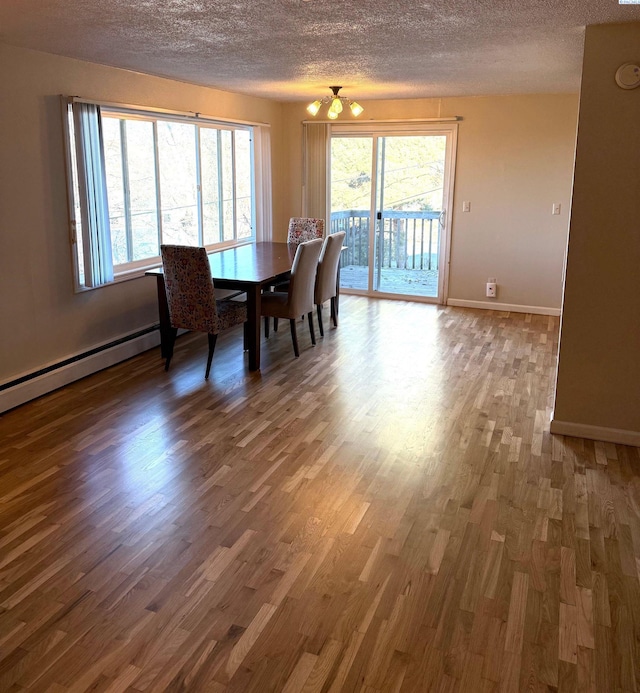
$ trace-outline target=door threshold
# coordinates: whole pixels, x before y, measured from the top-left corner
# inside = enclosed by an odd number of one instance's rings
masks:
[[[371,298],[377,298],[393,300],[400,300],[439,305],[445,305],[445,303],[440,301],[437,297],[431,297],[415,295],[396,294],[392,293],[375,292],[370,292],[365,290],[351,289],[340,287],[340,295],[346,295],[363,296]]]

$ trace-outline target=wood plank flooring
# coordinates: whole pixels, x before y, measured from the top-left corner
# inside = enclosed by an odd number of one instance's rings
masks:
[[[179,338],[170,372],[165,374],[158,351],[151,351],[0,416],[0,691],[100,692],[203,691],[363,692],[640,691],[640,461],[638,449],[548,434],[558,332],[558,319],[344,297],[339,329],[327,329],[315,349],[301,326],[301,357],[294,360],[288,328],[263,341],[263,370],[255,374],[246,371],[239,329],[220,337],[209,383],[204,381],[206,338],[197,334]]]

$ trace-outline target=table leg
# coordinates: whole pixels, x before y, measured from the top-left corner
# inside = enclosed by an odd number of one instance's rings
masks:
[[[249,361],[249,371],[255,371],[260,369],[260,349],[261,327],[260,323],[261,293],[261,285],[252,285],[246,290],[247,300],[248,339]]]
[[[161,275],[157,275],[157,289],[158,301],[161,348],[161,354],[162,358],[166,358],[170,347],[171,335],[171,328],[166,294],[164,277]]]

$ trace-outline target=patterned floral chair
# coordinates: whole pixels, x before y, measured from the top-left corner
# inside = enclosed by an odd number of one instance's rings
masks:
[[[306,218],[292,217],[289,223],[287,243],[295,245],[318,238],[323,238],[324,234],[324,219],[314,218]]]
[[[206,248],[174,245],[161,245],[161,252],[171,329],[171,333],[165,367],[165,371],[169,369],[178,328],[208,333],[209,350],[205,378],[208,379],[218,333],[238,324],[245,323],[246,330],[247,310],[245,302],[216,300]]]

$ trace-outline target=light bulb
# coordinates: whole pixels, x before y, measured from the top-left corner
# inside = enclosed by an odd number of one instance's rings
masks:
[[[318,112],[321,106],[321,100],[317,100],[307,106],[307,111],[313,116],[317,115]]]
[[[334,97],[331,103],[330,109],[332,110],[337,114],[341,113],[343,109],[342,103],[340,98],[338,97]]]
[[[334,120],[338,118],[338,113],[335,111],[331,109],[329,109],[327,113],[327,117],[332,120]]]
[[[360,115],[364,110],[364,109],[361,105],[354,101],[350,103],[350,107],[352,114],[356,117]]]

